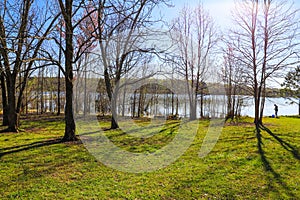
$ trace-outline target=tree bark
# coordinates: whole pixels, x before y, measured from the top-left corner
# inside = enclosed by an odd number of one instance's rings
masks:
[[[134,95],[132,105],[132,118],[136,117],[135,116],[136,100],[136,91],[134,91]]]
[[[202,118],[203,120],[204,116],[204,110],[203,112],[204,108],[203,109],[204,105],[204,93],[203,88],[201,88],[200,99],[200,118]]]
[[[1,85],[2,99],[3,115],[3,119],[2,124],[3,126],[7,126],[8,124],[8,113],[7,108],[8,110],[7,99],[7,94],[5,80],[4,73],[2,72],[0,76]]]
[[[61,84],[60,79],[60,69],[58,66],[58,77],[57,92],[57,115],[59,116],[61,112],[61,106],[60,91]]]
[[[73,45],[73,37],[72,16],[73,12],[72,11],[72,0],[66,0],[65,3],[65,8],[63,7],[62,0],[60,0],[60,4],[61,8],[66,12],[63,13],[66,26],[66,30],[65,35],[66,33],[65,42],[66,40],[65,61],[65,73],[66,71],[65,78],[66,95],[65,116],[65,131],[63,139],[63,141],[74,141],[78,140],[78,139],[75,134],[75,125],[73,109],[73,64],[72,66],[74,50]]]
[[[123,92],[122,106],[122,117],[126,116],[125,115],[125,102],[126,94],[127,86],[126,84]]]
[[[9,75],[8,77],[7,84],[8,92],[7,90],[8,98],[7,108],[8,114],[8,126],[7,131],[10,132],[18,132],[18,120],[19,118],[16,112],[16,102],[15,85],[16,81],[14,77],[17,77],[13,75]]]
[[[117,94],[116,96],[117,93],[115,93],[114,92],[113,97],[111,100],[112,117],[111,122],[111,129],[115,129],[119,128],[117,117],[116,106],[117,102],[116,104],[116,98]]]
[[[84,117],[86,116],[88,108],[87,110],[88,103],[87,100],[87,70],[85,66],[84,75],[84,109],[83,113]],[[89,106],[90,108],[90,105]]]
[[[69,78],[68,77],[65,78],[66,88],[66,97],[65,116],[65,131],[63,139],[63,141],[74,141],[78,140],[78,139],[75,134],[75,128],[76,128],[74,119],[73,106],[73,85],[72,81],[69,79],[71,76],[72,78],[72,71],[69,75]]]
[[[118,86],[116,84],[115,88],[116,87],[115,91],[112,91],[112,86],[110,80],[110,79],[107,68],[104,71],[105,84],[106,88],[110,103],[111,103],[111,110],[112,114],[111,121],[111,129],[115,129],[119,128],[116,117],[117,117],[116,110],[116,98],[117,91],[116,91]]]
[[[197,111],[196,98],[195,100],[190,102],[190,120],[196,120],[196,113],[197,115],[196,109]]]
[[[41,97],[40,95],[41,99],[41,114],[45,113],[44,112],[44,69],[41,69],[41,73],[39,79],[40,77],[41,83],[40,81],[41,91]]]

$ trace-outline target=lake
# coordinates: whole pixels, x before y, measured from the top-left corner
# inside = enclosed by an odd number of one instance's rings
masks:
[[[274,114],[275,113],[274,108],[274,104],[277,104],[278,108],[278,115],[298,115],[298,104],[294,103],[292,103],[292,101],[285,98],[266,98],[264,113],[264,116],[270,116]],[[254,117],[254,103],[253,98],[252,98],[247,101],[247,105],[243,107],[241,113],[242,115]],[[292,99],[296,102],[298,102],[296,99]]]
[[[275,113],[274,108],[274,104],[278,104],[278,115],[298,115],[298,104],[294,103],[290,100],[285,98],[266,98],[264,113],[264,116],[271,116]],[[222,95],[208,95],[204,97],[206,102],[204,105],[204,116],[224,116],[224,113],[226,113],[226,97]],[[171,98],[170,94],[166,99],[166,94],[157,95],[156,103],[152,103],[148,106],[147,111],[143,113],[149,117],[158,116],[167,116],[172,114]],[[241,116],[247,116],[254,117],[254,102],[252,97],[248,96],[241,96],[243,100],[243,105],[241,109]],[[188,117],[190,112],[189,111],[189,105],[187,95],[178,95],[178,113],[180,117]],[[133,110],[132,106],[133,104],[131,95],[128,95],[125,105],[125,109],[126,111],[125,115],[130,116]],[[145,103],[150,102],[151,96],[147,94],[145,98]],[[176,100],[173,100],[173,115],[176,111]],[[198,103],[197,112],[197,117],[200,117],[200,103]],[[121,113],[122,108],[121,103],[123,101],[119,101],[119,105],[118,112]],[[297,99],[292,99],[296,102],[298,102]],[[136,107],[135,112],[139,109]],[[136,102],[136,106],[139,104]]]

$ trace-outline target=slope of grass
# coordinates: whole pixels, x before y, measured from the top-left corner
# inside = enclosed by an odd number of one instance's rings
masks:
[[[200,121],[198,132],[192,144],[180,158],[169,166],[153,172],[135,174],[118,171],[110,168],[97,161],[81,143],[60,143],[64,128],[63,119],[47,116],[47,118],[33,118],[23,121],[21,133],[0,133],[0,199],[300,199],[300,162],[299,158],[300,144],[300,119],[284,117],[279,119],[267,118],[263,121],[276,137],[272,136],[266,132],[262,132],[263,140],[263,156],[258,150],[254,128],[249,118],[244,119],[238,124],[226,124],[216,145],[210,153],[204,158],[199,158],[198,153],[206,133],[209,121]],[[136,139],[132,136],[125,134],[120,130],[115,131],[105,130],[106,135],[117,145],[126,150],[134,152],[153,152],[170,142],[177,133],[176,121],[170,121],[163,125],[163,130],[152,136],[142,139]],[[157,127],[148,125],[146,129],[140,128],[145,134],[157,131]],[[101,126],[108,127],[108,122],[100,122]],[[147,122],[137,122],[142,128]],[[265,169],[265,161],[269,164],[271,168]],[[196,128],[198,123],[193,123]]]

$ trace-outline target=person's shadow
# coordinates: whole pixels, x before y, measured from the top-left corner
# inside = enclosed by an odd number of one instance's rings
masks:
[[[280,184],[281,186],[287,193],[292,199],[296,199],[295,195],[294,194],[285,182],[279,173],[276,172],[267,158],[265,154],[265,152],[263,148],[263,142],[262,131],[266,132],[268,134],[273,138],[286,150],[291,153],[296,160],[300,160],[300,155],[298,150],[292,145],[285,141],[281,138],[273,133],[270,129],[263,125],[256,125],[256,131],[257,143],[258,151],[260,155],[264,168],[266,172],[271,172],[271,173],[274,178],[274,179],[270,177],[269,178],[269,184],[268,186],[272,188],[274,190],[275,187],[271,186],[274,184],[274,180],[275,178],[276,183]],[[279,197],[280,197],[279,191],[278,193]]]

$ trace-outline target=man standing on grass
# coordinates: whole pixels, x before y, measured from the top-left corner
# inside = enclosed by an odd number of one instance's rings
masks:
[[[275,112],[275,116],[277,119],[278,115],[278,107],[275,103],[274,105],[275,109],[274,107]]]

